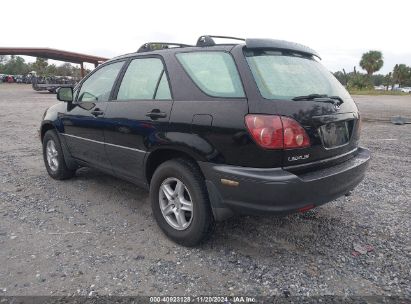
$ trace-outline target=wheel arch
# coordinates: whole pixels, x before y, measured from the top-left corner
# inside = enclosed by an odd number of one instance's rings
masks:
[[[43,143],[43,139],[47,131],[52,130],[56,131],[58,139],[59,139],[63,152],[63,156],[67,167],[74,170],[74,169],[78,168],[78,166],[77,162],[73,159],[69,150],[66,143],[65,139],[61,136],[59,134],[58,128],[54,125],[52,121],[46,120],[48,121],[43,121],[40,130],[40,139]]]
[[[44,136],[47,131],[52,130],[56,130],[57,132],[57,129],[51,121],[44,121],[41,126],[40,131],[40,140],[43,141]]]
[[[166,148],[159,148],[149,153],[145,161],[145,166],[144,164],[145,171],[145,175],[144,175],[148,185],[150,184],[153,175],[155,171],[160,165],[166,161],[173,159],[179,158],[183,158],[192,161],[199,169],[202,174],[202,169],[198,166],[197,161],[202,159],[202,157],[186,150],[178,147],[168,147]]]

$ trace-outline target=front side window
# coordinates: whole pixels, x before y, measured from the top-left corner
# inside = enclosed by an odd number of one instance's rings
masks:
[[[110,96],[111,91],[118,74],[123,66],[124,62],[117,62],[115,63],[109,64],[99,69],[89,77],[85,80],[81,87],[78,98],[78,102],[86,102],[84,101],[95,102],[108,101]]]
[[[281,99],[290,100],[295,97],[300,96],[306,96],[312,94],[316,94],[332,96],[338,96],[342,98],[350,98],[348,93],[335,77],[318,62],[312,58],[301,55],[279,51],[263,50],[247,50],[245,53],[246,58],[261,94],[265,99]]]
[[[139,58],[133,60],[128,67],[118,91],[117,100],[136,100],[159,99],[171,99],[171,95],[167,79],[162,61],[158,58]]]
[[[179,61],[185,70],[198,87],[205,93],[214,97],[232,97],[243,98],[245,96],[239,75],[233,59],[229,53],[217,51],[211,52],[200,52],[180,53],[176,55]]]

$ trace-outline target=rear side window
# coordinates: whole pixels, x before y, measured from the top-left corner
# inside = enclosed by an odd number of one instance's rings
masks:
[[[171,95],[167,78],[165,73],[163,64],[161,60],[157,58],[139,58],[132,61],[128,67],[120,86],[117,97],[117,100],[132,100],[163,99],[171,99]]]
[[[231,55],[225,52],[192,52],[188,53],[180,53],[176,55],[179,61],[185,70],[199,88],[205,93],[214,97],[234,97],[241,98],[245,96],[239,75]]]

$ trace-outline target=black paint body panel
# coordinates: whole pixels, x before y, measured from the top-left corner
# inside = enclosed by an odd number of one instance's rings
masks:
[[[354,175],[352,183],[344,183],[345,186],[319,196],[311,195],[310,182],[301,188],[294,188],[300,198],[297,205],[287,206],[274,199],[272,207],[261,198],[261,191],[270,187],[272,196],[277,191],[285,191],[278,197],[284,197],[293,191],[293,187],[301,184],[301,178],[294,174],[307,174],[339,166],[366,154],[365,149],[358,150],[358,110],[352,99],[346,99],[337,110],[332,104],[309,101],[266,100],[260,94],[243,53],[244,45],[218,45],[211,48],[191,47],[155,51],[147,53],[125,55],[103,64],[99,68],[116,61],[125,61],[124,65],[113,87],[109,101],[96,103],[58,103],[47,110],[42,122],[42,133],[51,126],[57,130],[63,143],[67,147],[65,154],[66,162],[92,166],[141,185],[149,185],[146,169],[150,157],[159,151],[180,151],[200,164],[208,186],[213,208],[250,210],[254,204],[258,210],[266,205],[268,211],[278,212],[295,209],[313,197],[319,198],[318,203],[329,201],[353,188],[363,177],[369,156],[357,169],[341,170],[341,176]],[[175,53],[192,51],[222,51],[230,53],[234,60],[241,78],[246,98],[217,98],[209,96],[200,90],[190,78],[176,58]],[[116,101],[115,96],[128,64],[133,58],[154,57],[163,60],[172,95],[172,100],[142,100]],[[260,147],[252,140],[245,126],[244,118],[249,113],[281,115],[293,118],[303,126],[310,138],[311,146],[304,149],[282,150],[267,150]],[[336,121],[352,121],[351,137],[346,145],[333,149],[324,148],[317,129],[322,125]],[[248,170],[270,170],[269,180],[264,180],[264,175],[260,176],[257,183],[241,170],[234,174],[226,174],[225,170],[231,166]],[[244,186],[240,192],[243,199],[219,182],[219,176],[241,180],[240,185]],[[324,177],[315,186],[319,192],[321,187],[333,187],[333,181],[340,180],[338,171],[334,171],[332,175]],[[167,115],[163,118],[153,119],[145,115],[152,110],[159,110]],[[287,178],[276,183],[269,182],[276,175]],[[97,109],[103,111],[104,115],[96,117],[90,114]],[[309,155],[307,159],[289,160],[301,155]],[[308,199],[302,199],[305,190]],[[83,80],[75,90],[81,87]]]
[[[294,174],[281,168],[264,169],[222,165],[216,165],[201,162],[200,165],[208,180],[207,186],[210,192],[214,192],[212,196],[217,197],[215,201],[215,209],[227,209],[235,213],[248,214],[290,213],[310,205],[314,207],[319,206],[347,193],[357,186],[364,177],[370,157],[369,150],[359,148],[354,157],[338,165],[299,175]],[[220,183],[221,178],[238,181],[239,185],[234,187],[226,186]]]

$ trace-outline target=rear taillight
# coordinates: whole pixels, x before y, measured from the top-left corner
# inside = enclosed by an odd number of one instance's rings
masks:
[[[245,117],[246,125],[250,133],[257,144],[264,148],[271,149],[288,149],[309,147],[310,143],[309,138],[304,129],[294,119],[286,117],[271,115],[260,115],[250,114]]]
[[[265,148],[272,149],[281,149],[284,147],[283,140],[283,135],[281,118],[279,116],[263,115],[254,115],[250,114],[245,117],[246,124],[249,131],[256,142],[261,146]]]
[[[283,125],[284,139],[284,149],[301,148],[310,146],[310,141],[308,136],[304,129],[300,125],[300,124],[293,119],[286,117],[280,117]]]

